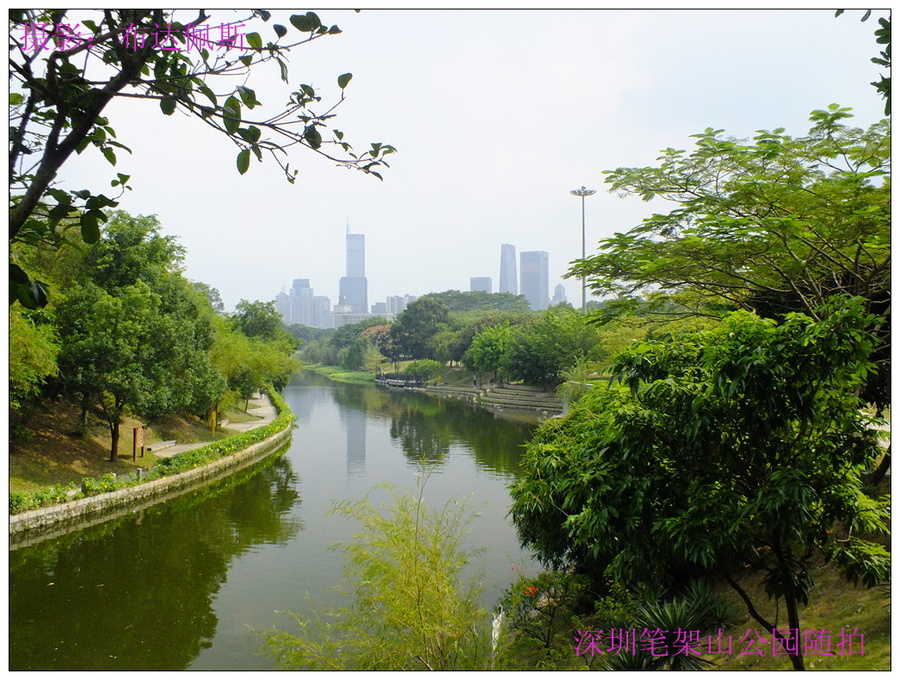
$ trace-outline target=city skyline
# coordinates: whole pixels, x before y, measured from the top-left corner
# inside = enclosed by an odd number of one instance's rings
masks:
[[[347,275],[339,279],[339,296],[332,309],[329,296],[315,296],[308,278],[294,278],[289,294],[283,288],[275,297],[276,308],[287,324],[296,323],[322,328],[328,328],[347,323],[353,323],[369,316],[383,316],[391,320],[405,309],[408,303],[424,295],[454,290],[492,293],[492,276],[470,276],[468,289],[463,287],[423,292],[417,295],[404,294],[387,296],[363,309],[361,304],[353,305],[352,295],[364,295],[367,285],[365,274],[365,234],[350,233],[348,225],[346,236],[345,271]],[[504,289],[497,293],[508,293],[511,287],[528,302],[530,308],[536,312],[555,304],[568,302],[565,287],[561,282],[555,285],[552,299],[550,295],[548,255],[547,251],[522,251],[518,259],[515,244],[501,244],[499,278]],[[510,277],[519,274],[519,280]]]
[[[653,213],[672,209],[665,201],[609,194],[603,170],[653,165],[663,148],[693,149],[693,135],[711,127],[740,140],[777,127],[794,137],[808,133],[810,112],[836,103],[853,109],[852,126],[865,127],[884,117],[882,101],[871,85],[882,71],[869,60],[879,52],[873,33],[882,10],[861,23],[862,11],[850,10],[838,18],[828,9],[622,9],[612,10],[319,10],[323,22],[338,25],[343,32],[296,48],[289,63],[290,85],[281,82],[278,68],[256,71],[246,83],[226,81],[212,87],[223,94],[245,83],[263,104],[253,114],[263,120],[303,82],[317,89],[324,107],[341,100],[333,125],[360,154],[373,142],[396,146],[381,181],[370,175],[343,171],[308,149],[296,148],[286,160],[300,172],[292,185],[271,159],[253,160],[245,176],[236,172],[234,145],[180,112],[166,117],[154,104],[129,98],[113,100],[106,113],[119,141],[133,153],[119,152],[113,169],[93,146],[72,157],[58,177],[62,188],[107,192],[116,172],[132,177],[118,207],[135,215],[158,215],[165,235],[174,235],[185,249],[185,276],[218,289],[229,311],[241,300],[267,300],[297,277],[308,278],[316,292],[336,300],[345,258],[345,221],[365,235],[369,304],[395,294],[467,290],[471,276],[497,275],[497,243],[515,243],[520,250],[549,252],[550,282],[562,281],[570,303],[581,303],[580,280],[562,279],[571,262],[581,256],[581,203],[568,192],[581,185],[598,192],[585,200],[587,251],[593,253],[599,240],[636,226]],[[290,11],[277,10],[270,23],[252,27],[271,40],[273,23],[290,26]],[[533,108],[537,87],[554,112],[547,123],[539,122]],[[354,74],[345,91],[335,81],[342,73]],[[228,10],[213,10],[213,22],[234,16]],[[477,117],[462,114],[461,91]]]

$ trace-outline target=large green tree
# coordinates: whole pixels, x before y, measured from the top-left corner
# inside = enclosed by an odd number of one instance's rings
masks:
[[[425,296],[410,303],[391,326],[390,337],[399,354],[412,359],[420,359],[433,358],[434,350],[433,337],[451,326],[451,320],[449,310],[445,304],[437,299]]]
[[[67,301],[60,307],[58,315],[63,343],[60,355],[60,369],[66,390],[79,396],[85,409],[96,410],[109,428],[111,437],[110,460],[117,460],[121,419],[127,407],[134,409],[154,392],[153,368],[162,347],[154,347],[151,337],[156,335],[155,324],[159,318],[159,296],[151,292],[144,282],[122,288],[115,296],[90,283],[70,291]]]
[[[15,10],[9,14],[10,58],[10,241],[32,244],[61,242],[65,223],[76,222],[86,243],[97,242],[108,209],[117,206],[118,195],[95,193],[96,188],[66,188],[53,184],[59,171],[72,156],[94,148],[114,167],[119,153],[129,151],[104,113],[110,101],[122,97],[137,98],[159,107],[164,116],[180,111],[217,131],[236,147],[237,172],[246,173],[254,156],[260,162],[266,154],[281,166],[290,182],[297,174],[290,167],[290,151],[301,146],[342,165],[378,176],[386,156],[395,150],[388,144],[374,143],[364,152],[354,152],[332,121],[352,76],[348,73],[337,76],[338,95],[330,106],[322,103],[322,94],[306,83],[286,95],[287,104],[267,109],[257,98],[249,78],[266,62],[277,62],[283,82],[288,83],[288,55],[300,45],[342,32],[337,26],[327,26],[313,11],[286,17],[290,27],[270,22],[271,14],[264,10],[208,14],[204,11],[128,9],[114,10]],[[46,304],[46,288],[14,262],[10,271],[11,299],[31,307]],[[111,183],[117,193],[126,188],[130,177],[117,172]]]
[[[602,350],[599,345],[599,333],[595,327],[585,322],[585,318],[568,305],[557,305],[541,313],[540,317],[530,322],[514,327],[506,343],[501,362],[502,372],[511,379],[524,381],[533,385],[555,386],[561,381],[563,371],[575,364],[578,358],[598,358]]]
[[[806,136],[791,137],[781,129],[759,132],[751,141],[726,137],[721,130],[708,129],[697,135],[693,150],[666,149],[655,167],[621,167],[606,173],[612,192],[668,201],[676,206],[668,212],[654,214],[630,230],[602,240],[597,253],[573,264],[569,276],[586,277],[595,293],[624,299],[654,291],[657,298],[665,296],[684,304],[700,305],[721,301],[774,318],[789,312],[803,312],[817,319],[824,302],[835,294],[863,297],[867,309],[885,320],[872,330],[878,335],[876,360],[881,368],[879,379],[868,383],[868,396],[872,402],[888,403],[890,280],[890,128],[887,119],[864,129],[847,126],[850,110],[836,105],[811,114],[812,127]]]
[[[263,336],[249,336],[234,327],[221,317],[214,322],[215,340],[210,351],[210,357],[212,364],[225,379],[230,390],[245,402],[245,411],[252,395],[266,384],[271,384],[280,389],[286,385],[290,378],[291,373],[299,368],[299,362],[292,357],[293,345],[285,343],[279,339],[271,340]]]
[[[171,237],[162,236],[156,217],[132,217],[118,211],[104,228],[104,236],[86,252],[71,286],[64,291],[66,299],[55,308],[61,347],[59,356],[60,376],[64,389],[79,397],[85,410],[96,410],[108,425],[112,436],[111,459],[116,460],[121,416],[127,411],[149,419],[187,410],[201,415],[214,404],[226,386],[223,377],[210,363],[209,352],[213,343],[213,312],[206,297],[181,275],[183,251]]]
[[[812,584],[810,569],[817,556],[833,559],[850,579],[872,585],[889,575],[889,555],[881,545],[866,538],[887,531],[888,499],[875,500],[865,494],[861,474],[882,453],[856,393],[873,367],[869,359],[875,339],[867,331],[874,323],[859,300],[837,306],[819,320],[791,313],[781,325],[743,311],[731,315],[715,330],[654,343],[637,344],[619,357],[614,368],[617,382],[609,389],[594,389],[582,398],[566,418],[545,423],[526,452],[523,476],[513,489],[512,516],[522,539],[545,563],[574,567],[595,577],[608,576],[622,583],[661,581],[678,574],[704,572],[720,575],[736,590],[757,622],[777,637],[775,622],[738,582],[756,575],[768,595],[784,606],[790,630],[800,631],[800,607],[807,602]],[[803,668],[802,645],[791,657],[794,668]]]
[[[496,325],[485,327],[473,337],[471,344],[464,354],[463,361],[468,369],[479,372],[494,372],[494,378],[498,380],[506,352],[514,331],[508,321]]]

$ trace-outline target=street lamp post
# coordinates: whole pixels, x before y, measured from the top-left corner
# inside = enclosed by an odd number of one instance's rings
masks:
[[[596,191],[583,186],[579,189],[569,191],[571,195],[580,196],[582,205],[582,260],[586,260],[585,216],[584,197],[594,195]],[[586,315],[586,277],[582,276],[582,314]]]

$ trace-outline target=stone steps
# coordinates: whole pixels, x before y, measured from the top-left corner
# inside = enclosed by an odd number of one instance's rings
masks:
[[[528,410],[561,412],[563,408],[562,402],[554,393],[545,391],[540,388],[521,385],[503,385],[493,387],[484,392],[480,398],[481,403],[489,406]]]

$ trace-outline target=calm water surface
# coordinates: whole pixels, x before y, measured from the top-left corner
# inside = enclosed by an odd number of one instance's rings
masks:
[[[274,627],[295,630],[288,611],[302,613],[341,602],[333,587],[342,583],[343,557],[330,547],[351,537],[356,525],[338,516],[326,516],[336,500],[361,498],[382,481],[407,489],[414,487],[420,458],[433,463],[425,494],[433,506],[452,498],[466,498],[478,515],[471,525],[470,545],[486,549],[475,561],[485,574],[485,604],[492,605],[513,579],[517,568],[534,571],[506,516],[510,502],[507,485],[516,478],[523,444],[530,434],[530,425],[500,419],[475,407],[423,395],[391,392],[373,387],[337,384],[306,372],[283,392],[299,423],[284,453],[221,483],[141,512],[10,553],[10,669],[168,669],[249,670],[274,668],[271,658],[260,655],[257,631]],[[382,490],[370,495],[375,502],[387,497]]]

